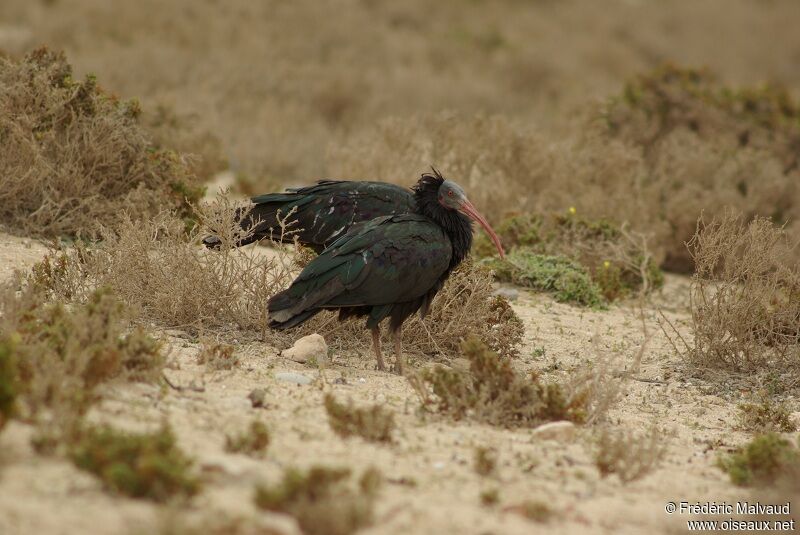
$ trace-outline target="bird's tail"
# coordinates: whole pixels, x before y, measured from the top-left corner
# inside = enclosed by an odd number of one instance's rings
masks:
[[[277,241],[284,241],[291,242],[291,236],[282,234],[279,218],[286,217],[291,211],[297,199],[296,195],[289,193],[278,193],[259,196],[251,199],[254,205],[250,211],[245,214],[243,209],[236,209],[235,218],[245,235],[234,243],[236,247],[240,247],[267,238]],[[203,238],[203,244],[210,249],[218,249],[221,245],[222,241],[217,234],[212,234]]]
[[[342,292],[344,288],[340,280],[334,277],[314,288],[306,288],[304,283],[295,283],[287,289],[271,297],[268,302],[269,324],[270,328],[281,330],[291,328],[300,324],[317,314],[331,298]]]

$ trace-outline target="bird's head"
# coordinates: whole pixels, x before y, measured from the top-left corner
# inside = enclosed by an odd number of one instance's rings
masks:
[[[477,222],[487,233],[497,249],[500,257],[504,259],[504,250],[499,238],[484,216],[480,214],[468,198],[464,190],[454,182],[446,179],[434,168],[432,173],[427,173],[423,175],[414,189],[420,202],[420,197],[427,197],[426,201],[435,198],[439,206],[445,210],[458,212]]]

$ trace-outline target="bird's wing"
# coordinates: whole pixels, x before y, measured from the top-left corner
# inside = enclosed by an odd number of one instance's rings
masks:
[[[321,247],[332,242],[346,233],[352,225],[386,215],[406,213],[414,208],[413,194],[407,189],[391,184],[376,182],[355,182],[326,180],[312,186],[287,190],[287,192],[258,196],[251,199],[256,205],[250,217],[253,221],[261,220],[259,227],[266,231],[271,227],[276,227],[278,210],[283,217],[290,213],[289,221],[293,221],[292,230],[302,244]]]
[[[318,307],[376,305],[409,301],[425,295],[437,282],[447,270],[452,254],[452,246],[442,229],[426,218],[414,214],[377,218],[340,238],[307,266],[287,291],[294,297]]]

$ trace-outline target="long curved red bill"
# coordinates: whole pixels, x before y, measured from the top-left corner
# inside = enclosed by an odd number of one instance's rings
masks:
[[[460,206],[458,210],[466,215],[480,224],[489,236],[497,249],[501,258],[504,258],[505,254],[500,239],[483,216],[477,211],[470,201],[465,199]]]

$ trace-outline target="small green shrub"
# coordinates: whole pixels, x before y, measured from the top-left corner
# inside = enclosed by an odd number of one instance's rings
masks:
[[[234,436],[229,435],[226,437],[225,450],[232,453],[242,453],[253,456],[258,456],[263,455],[269,445],[271,438],[268,428],[263,422],[254,419],[246,431]]]
[[[255,502],[258,507],[267,510],[289,514],[295,518],[303,532],[308,535],[348,535],[372,524],[374,520],[373,506],[376,495],[381,483],[380,473],[374,469],[367,469],[362,475],[356,490],[347,485],[351,472],[348,468],[331,468],[315,466],[305,472],[292,468],[287,469],[281,482],[273,486],[260,485],[256,487]]]
[[[663,275],[649,250],[643,236],[629,231],[626,227],[604,219],[589,219],[578,215],[572,209],[565,214],[555,213],[547,215],[529,214],[515,215],[502,220],[498,226],[498,232],[504,245],[511,250],[518,248],[534,254],[564,257],[573,261],[585,270],[607,300],[612,301],[639,291],[648,292],[663,286]],[[472,253],[479,257],[490,257],[495,255],[492,245],[485,236],[479,235]]]
[[[480,501],[482,505],[489,507],[493,506],[499,503],[500,498],[500,494],[498,489],[493,487],[493,488],[483,490],[480,494]]]
[[[476,473],[481,476],[489,476],[495,472],[497,464],[497,451],[488,447],[479,447],[475,449],[473,467]]]
[[[395,428],[394,413],[376,404],[369,407],[361,408],[355,407],[352,402],[347,405],[337,402],[334,396],[329,393],[324,397],[324,403],[330,426],[339,436],[346,437],[356,435],[373,442],[390,442]]]
[[[194,462],[177,447],[175,436],[167,425],[155,432],[138,434],[120,431],[108,426],[92,426],[83,429],[75,443],[70,447],[69,456],[78,468],[88,471],[101,479],[106,488],[113,492],[136,498],[143,498],[163,502],[174,496],[192,496],[200,490],[200,481],[190,473]]]
[[[756,437],[733,453],[718,460],[718,466],[723,470],[728,473],[733,483],[740,486],[757,485],[773,485],[779,479],[796,482],[800,476],[800,450],[778,434],[768,433]]]
[[[758,433],[775,432],[793,432],[797,430],[797,425],[790,419],[790,412],[786,404],[772,401],[768,396],[762,395],[760,399],[754,402],[742,403],[738,406],[739,414],[738,414],[740,426],[747,431]]]
[[[505,510],[518,514],[530,520],[540,523],[546,523],[553,517],[554,513],[553,509],[546,503],[538,500],[526,500],[521,503],[507,507]]]
[[[524,249],[517,249],[508,254],[505,260],[491,259],[487,264],[494,270],[498,280],[532,288],[542,291],[552,293],[557,301],[599,308],[605,306],[605,300],[599,287],[594,283],[586,270],[575,262],[565,257],[536,254]]]
[[[426,409],[460,420],[467,417],[494,425],[509,427],[532,426],[548,421],[561,420],[584,421],[586,416],[588,392],[581,390],[568,395],[566,388],[556,383],[545,384],[534,374],[524,376],[515,371],[508,359],[502,359],[476,338],[470,338],[462,344],[462,352],[470,362],[470,371],[460,371],[439,366],[431,370],[423,370],[408,378]]]
[[[126,308],[106,290],[92,291],[85,304],[67,306],[57,301],[51,303],[36,285],[24,285],[21,292],[10,286],[0,291],[0,344],[7,359],[16,362],[16,381],[17,407],[21,418],[37,421],[42,416],[41,424],[49,432],[70,432],[97,397],[96,388],[100,384],[118,377],[139,381],[150,381],[158,379],[164,362],[160,343],[138,328],[126,331]]]

